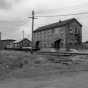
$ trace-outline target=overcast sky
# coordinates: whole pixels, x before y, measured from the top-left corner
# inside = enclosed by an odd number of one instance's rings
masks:
[[[2,33],[2,39],[16,39],[16,40],[24,38],[22,36],[22,32],[24,29],[25,37],[26,37],[30,39],[31,39],[31,27],[32,23],[31,20],[23,26],[18,30],[17,29],[25,22],[30,18],[27,17],[31,16],[32,12],[33,9],[35,12],[35,16],[43,16],[60,15],[70,14],[81,13],[88,12],[88,0],[0,0],[0,30]],[[65,16],[51,17],[53,18],[46,17],[45,19],[44,17],[42,18],[35,19],[35,23],[34,28],[35,29],[41,26],[52,23],[57,22],[60,20],[63,20],[73,18],[73,17],[77,19],[83,26],[82,31],[83,41],[84,41],[88,40],[88,14],[85,14],[81,15]]]

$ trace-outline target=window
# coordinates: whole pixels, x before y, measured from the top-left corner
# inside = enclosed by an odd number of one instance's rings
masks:
[[[26,41],[25,43],[25,47],[27,45]]]
[[[23,47],[23,44],[22,45]]]
[[[45,40],[44,45],[46,48],[46,42]]]
[[[52,29],[51,31],[51,35],[52,37],[54,33],[54,29]]]
[[[61,28],[61,34],[63,34],[63,28]]]
[[[70,42],[71,46],[73,44],[73,40],[71,38]]]
[[[49,36],[49,29],[47,35]]]
[[[46,36],[46,31],[44,31],[44,36]]]
[[[51,47],[54,47],[54,42],[52,40],[51,45]]]
[[[77,40],[75,40],[75,44],[77,45]]]
[[[70,33],[73,33],[73,27],[70,27]]]
[[[64,43],[64,39],[61,40],[61,45],[65,44]]]
[[[42,48],[42,42],[41,40],[40,45]]]
[[[27,47],[29,47],[29,44],[27,44]]]
[[[76,26],[75,29],[75,34],[78,34],[78,30]]]
[[[39,39],[39,33],[38,31],[37,36]]]
[[[42,37],[42,32],[40,32],[40,37]]]

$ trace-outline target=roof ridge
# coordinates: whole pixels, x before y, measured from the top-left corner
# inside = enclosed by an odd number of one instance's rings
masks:
[[[59,22],[59,21],[54,23],[42,26],[34,30],[33,32],[39,31],[45,29],[51,28],[52,27],[64,25],[68,23],[70,21],[76,18],[72,18],[70,19],[64,20]]]

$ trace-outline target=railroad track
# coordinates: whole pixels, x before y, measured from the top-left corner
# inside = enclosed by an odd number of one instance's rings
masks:
[[[58,56],[66,56],[79,55],[88,55],[88,53],[84,52],[38,52],[37,54],[47,55]]]

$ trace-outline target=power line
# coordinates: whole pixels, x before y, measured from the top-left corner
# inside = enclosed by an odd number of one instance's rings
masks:
[[[18,30],[30,20],[32,18],[29,19],[18,28],[11,32],[7,34],[1,34],[3,35],[7,35],[12,33]]]
[[[11,31],[9,30],[14,31],[11,29],[17,28],[15,27],[20,26],[20,23],[11,28],[5,31],[2,32],[6,32],[9,33],[6,31]],[[24,18],[24,21],[28,19],[27,17],[25,20]]]
[[[5,35],[1,34],[4,36],[8,37],[12,37],[21,36],[19,35]]]
[[[36,27],[39,27],[51,24],[53,23],[47,23],[45,24],[35,24]],[[88,18],[88,16],[83,16],[85,17],[77,17],[75,18],[79,20],[80,19]]]
[[[10,29],[9,30],[10,31],[11,30],[12,32],[12,29],[18,27],[16,26],[20,26],[20,24],[17,24],[17,25],[13,27]],[[24,21],[28,19],[28,17],[26,17],[22,20]],[[6,31],[8,31],[8,30],[5,31],[3,31],[9,33]]]
[[[36,14],[39,14],[46,13],[44,14],[48,13],[52,13],[57,11],[62,12],[60,11],[65,11],[77,9],[88,7],[88,3],[85,4],[77,5],[69,7],[62,8],[49,10],[36,12]]]
[[[81,13],[69,14],[63,15],[59,15],[47,16],[34,16],[37,17],[55,17],[62,16],[66,16],[77,15],[88,14],[88,12],[83,12],[85,13]]]

